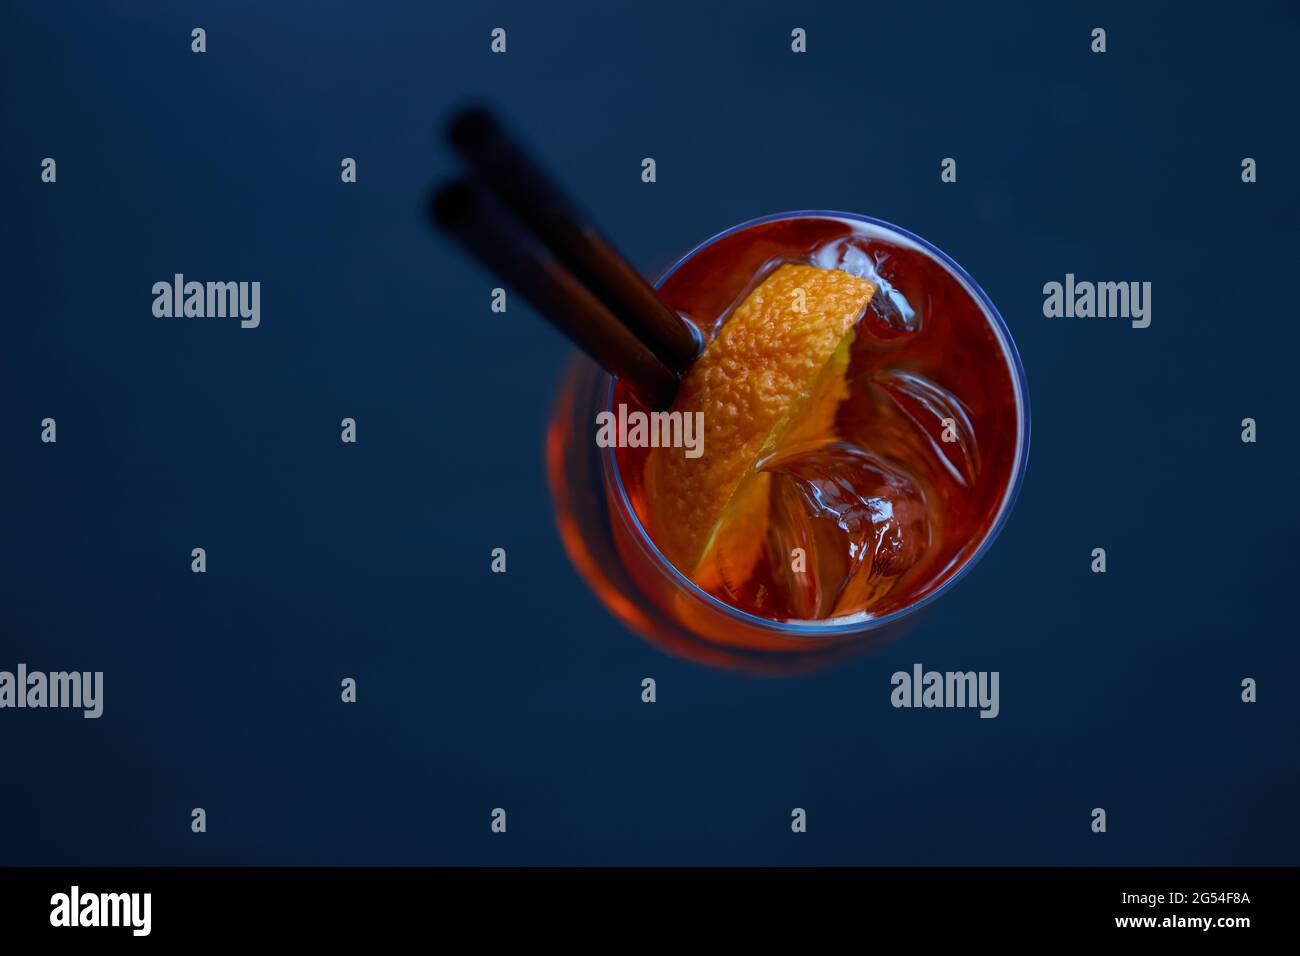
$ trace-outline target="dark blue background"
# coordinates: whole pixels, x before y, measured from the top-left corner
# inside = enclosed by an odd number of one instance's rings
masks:
[[[1130,6],[654,2],[642,4],[425,3],[13,4],[4,15],[3,220],[6,242],[0,352],[0,668],[104,670],[106,714],[96,722],[67,711],[0,711],[0,863],[253,863],[651,864],[1297,863],[1296,569],[1297,137],[1293,114],[1300,21],[1287,4]],[[811,677],[760,680],[669,659],[618,626],[572,571],[556,535],[542,467],[543,429],[567,346],[517,300],[504,317],[488,311],[491,279],[423,225],[424,190],[455,167],[433,130],[467,96],[494,101],[648,275],[717,230],[767,212],[822,206],[871,214],[917,231],[963,263],[1000,307],[1026,361],[1034,416],[1033,451],[1021,499],[995,549],[899,644]],[[891,709],[889,674],[915,663],[1001,671],[1002,715]],[[261,280],[263,324],[153,318],[151,285],[177,272],[199,280]],[[1041,287],[1065,276],[1154,282],[1152,324],[1043,318]],[[509,574],[489,574],[489,549],[509,548]],[[341,677],[359,679],[359,704],[339,703]],[[509,29],[508,54],[488,52],[492,27]],[[1088,52],[1092,27],[1108,28],[1109,53]],[[1259,680],[1259,704],[1240,703],[1241,677]],[[341,157],[358,158],[359,183],[339,182]],[[343,416],[359,420],[358,445],[338,441]],[[509,810],[509,834],[488,832],[494,806]],[[940,184],[939,161],[958,158],[958,184]],[[659,703],[640,703],[641,677],[658,679]],[[789,832],[793,806],[808,808],[809,833]],[[1259,183],[1240,182],[1241,157],[1259,160]],[[1238,440],[1243,416],[1259,420],[1258,444]],[[1108,549],[1109,573],[1088,572],[1093,547]],[[808,54],[790,53],[792,27],[808,29]],[[58,419],[58,444],[38,441],[43,417]],[[58,184],[38,181],[44,156],[58,159]],[[190,53],[191,27],[207,28],[208,53]],[[209,833],[190,833],[193,806],[207,808]],[[208,574],[189,572],[194,546],[208,549]],[[658,183],[640,182],[641,157],[657,158]],[[1107,834],[1089,832],[1094,806],[1109,810]]]

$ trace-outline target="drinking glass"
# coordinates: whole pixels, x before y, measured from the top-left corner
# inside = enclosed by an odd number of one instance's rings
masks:
[[[987,327],[987,336],[965,336],[979,347],[1001,350],[1010,385],[1002,429],[1008,437],[994,451],[992,466],[999,488],[986,490],[989,504],[970,540],[955,542],[953,558],[919,586],[905,604],[881,614],[867,613],[823,620],[774,620],[732,605],[700,588],[670,563],[648,533],[629,495],[629,476],[621,473],[617,449],[598,447],[595,440],[597,413],[613,410],[626,394],[618,382],[583,355],[576,355],[567,367],[551,416],[547,440],[547,473],[563,545],[577,570],[607,608],[629,628],[665,651],[708,665],[782,674],[816,667],[897,639],[919,612],[953,587],[990,548],[1014,505],[1026,467],[1031,432],[1024,370],[1008,329],[992,302],[961,267],[932,244],[897,226],[865,216],[831,211],[798,211],[753,219],[717,234],[683,255],[655,284],[662,293],[695,264],[730,272],[729,282],[709,283],[702,314],[686,315],[708,334],[710,324],[725,318],[724,299],[734,305],[761,263],[792,256],[809,259],[833,241],[848,240],[868,252],[866,269],[882,260],[876,249],[890,249],[913,264],[911,272],[941,277],[950,307],[973,304]],[[884,295],[908,289],[879,285],[881,335],[891,335],[889,323],[898,319],[897,333],[909,320]],[[944,322],[945,317],[923,289],[909,293],[913,305],[920,298],[921,322]]]

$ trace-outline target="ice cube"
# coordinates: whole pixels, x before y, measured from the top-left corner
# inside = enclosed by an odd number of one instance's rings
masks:
[[[850,239],[841,239],[823,246],[813,256],[814,265],[827,269],[838,269],[856,277],[866,279],[875,285],[877,291],[870,301],[859,327],[875,338],[883,340],[895,340],[917,333],[921,327],[921,315],[894,284],[889,253],[880,249],[867,249]]]
[[[965,406],[955,395],[940,385],[916,373],[895,369],[872,373],[870,385],[912,422],[923,439],[923,446],[933,453],[952,478],[963,487],[972,487],[979,471],[979,452],[973,424]]]
[[[864,610],[889,592],[899,577],[918,561],[930,543],[928,509],[919,483],[892,464],[852,443],[827,439],[782,449],[760,463],[759,469],[773,477],[767,543],[775,587],[784,591],[787,605],[802,619],[817,619]],[[796,557],[795,548],[803,549],[803,568]]]

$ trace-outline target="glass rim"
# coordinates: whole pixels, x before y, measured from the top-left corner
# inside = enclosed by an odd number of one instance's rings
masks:
[[[939,585],[922,598],[883,616],[848,615],[821,621],[782,621],[763,617],[730,605],[696,585],[667,558],[649,535],[629,497],[620,472],[613,446],[603,449],[605,483],[614,485],[620,518],[629,523],[636,542],[656,567],[668,575],[674,584],[705,605],[743,624],[793,638],[827,638],[863,633],[901,619],[931,604],[963,578],[989,550],[1004,526],[1018,498],[1027,466],[1030,442],[1030,414],[1027,378],[1018,350],[1003,317],[981,287],[956,261],[924,238],[890,222],[865,215],[829,210],[797,210],[756,217],[728,228],[693,246],[661,274],[653,286],[658,290],[685,262],[707,247],[736,232],[770,222],[795,218],[838,219],[864,223],[891,231],[917,244],[949,268],[979,303],[1001,343],[1012,370],[1018,422],[1016,461],[995,517],[979,546]],[[605,399],[606,410],[613,409],[616,377],[611,375]]]

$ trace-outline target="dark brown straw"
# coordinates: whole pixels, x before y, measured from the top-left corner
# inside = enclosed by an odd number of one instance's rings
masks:
[[[456,237],[474,256],[514,288],[549,321],[611,373],[626,381],[651,408],[660,409],[670,406],[678,385],[677,377],[571,273],[549,254],[495,198],[481,182],[460,179],[442,187],[433,197],[429,209],[436,223]]]
[[[493,116],[480,108],[462,111],[449,126],[450,141],[509,208],[565,266],[673,372],[680,376],[693,364],[700,346],[694,329],[659,299],[655,292],[533,160],[505,132]]]

